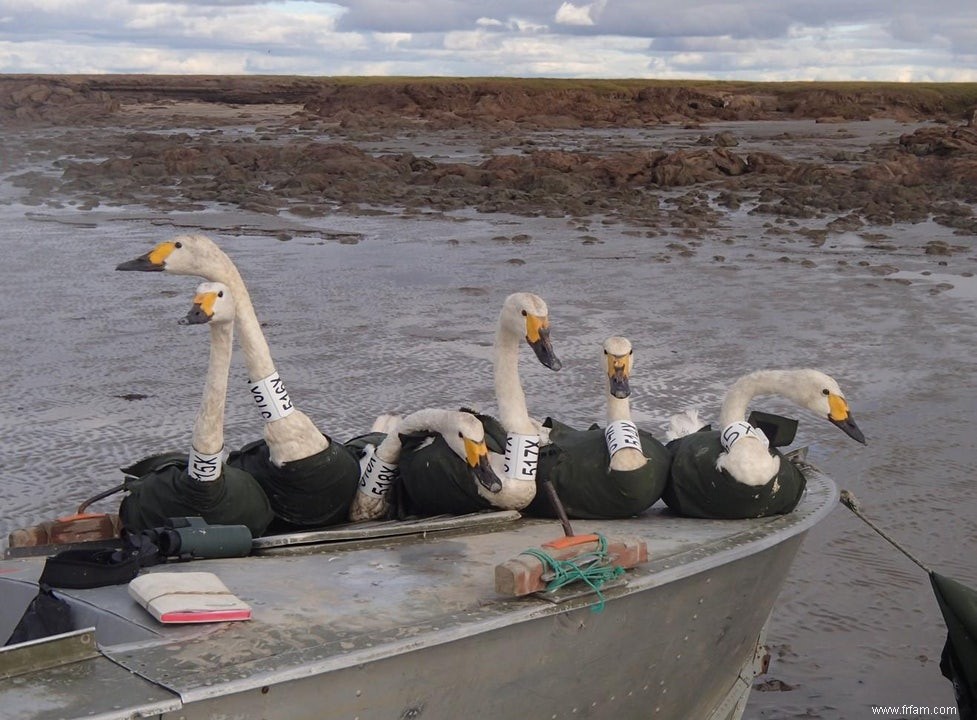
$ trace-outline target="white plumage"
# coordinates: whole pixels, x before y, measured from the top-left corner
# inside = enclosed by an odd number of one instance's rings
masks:
[[[118,266],[118,270],[161,270],[171,274],[197,276],[226,285],[234,300],[239,342],[242,349],[250,378],[255,381],[268,377],[276,371],[271,353],[240,272],[228,256],[209,238],[203,235],[181,235],[159,244],[146,255]],[[296,409],[285,417],[264,423],[264,436],[269,449],[271,462],[279,468],[285,463],[315,455],[329,447],[329,441],[306,414]]]
[[[488,455],[482,423],[472,414],[467,412],[432,408],[426,408],[402,417],[391,414],[378,416],[370,432],[384,432],[387,436],[375,447],[368,446],[367,451],[361,461],[361,488],[355,495],[351,506],[349,519],[354,522],[381,518],[387,515],[391,500],[389,493],[377,494],[364,491],[371,454],[391,468],[399,463],[402,447],[400,435],[418,432],[435,432],[441,435],[450,449],[471,469],[473,482],[482,490],[483,483],[495,486],[499,485],[499,479],[491,477],[492,472],[487,459]]]
[[[509,295],[505,300],[498,319],[494,347],[493,369],[495,391],[500,421],[507,432],[529,435],[539,435],[544,445],[549,430],[543,427],[541,422],[530,417],[518,370],[519,348],[523,340],[528,343],[541,363],[553,370],[558,370],[563,366],[553,352],[549,336],[549,321],[547,304],[537,295],[525,291]]]
[[[745,421],[750,403],[755,397],[773,395],[785,398],[833,423],[857,441],[864,443],[864,437],[852,418],[845,396],[835,379],[816,369],[790,369],[786,370],[759,370],[740,377],[727,391],[720,412],[720,432],[735,423]],[[727,472],[740,483],[753,486],[764,485],[777,475],[780,465],[780,458],[772,455],[761,434],[743,436],[716,457],[716,469]],[[688,411],[672,417],[670,422],[669,439],[682,436],[701,428],[696,411]]]
[[[602,345],[604,363],[607,373],[606,419],[608,426],[617,422],[632,422],[630,407],[630,377],[634,360],[632,343],[626,338],[615,335],[606,339]],[[610,468],[614,470],[634,470],[644,466],[649,461],[640,449],[631,447],[621,447],[610,457]]]

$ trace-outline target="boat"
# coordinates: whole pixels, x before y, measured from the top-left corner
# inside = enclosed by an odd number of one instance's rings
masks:
[[[501,565],[564,534],[559,523],[504,511],[407,521],[375,522],[257,538],[248,556],[164,563],[140,572],[211,572],[253,610],[248,621],[162,625],[120,585],[55,591],[73,607],[74,630],[0,649],[0,705],[4,717],[31,719],[230,718],[242,719],[379,718],[421,719],[590,717],[735,720],[743,715],[755,677],[766,669],[765,627],[805,534],[838,504],[838,486],[819,469],[797,456],[808,483],[800,504],[790,514],[751,520],[704,520],[677,517],[660,503],[632,520],[576,521],[577,529],[607,537],[639,539],[649,557],[599,586],[580,581],[526,595],[500,594],[495,577]],[[0,564],[0,640],[7,638],[36,594],[46,557],[9,548]]]

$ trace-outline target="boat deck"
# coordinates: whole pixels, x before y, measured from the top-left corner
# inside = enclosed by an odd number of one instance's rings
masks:
[[[161,625],[131,598],[124,585],[58,592],[75,606],[76,626],[95,628],[72,639],[80,660],[28,674],[16,671],[15,648],[0,652],[0,706],[13,717],[52,718],[79,717],[116,718],[143,716],[197,717],[191,708],[234,696],[243,714],[227,717],[371,717],[369,708],[392,707],[408,713],[411,683],[427,682],[442,668],[447,675],[436,699],[418,692],[417,707],[427,707],[424,717],[448,717],[453,672],[462,670],[472,692],[496,699],[515,678],[526,678],[535,662],[548,668],[531,680],[535,692],[545,688],[554,664],[587,662],[588,628],[624,644],[644,617],[658,648],[652,656],[636,652],[630,672],[664,678],[670,651],[698,643],[699,653],[722,652],[718,639],[732,639],[731,654],[755,643],[804,534],[837,504],[836,484],[813,467],[804,466],[809,485],[799,507],[790,515],[739,522],[677,518],[660,504],[633,520],[573,521],[575,532],[639,538],[647,543],[650,559],[603,589],[604,611],[594,612],[601,599],[580,583],[547,596],[506,598],[495,592],[495,567],[525,550],[563,535],[559,522],[519,518],[518,513],[494,513],[466,518],[432,519],[419,524],[378,523],[256,540],[252,557],[163,564],[142,572],[211,571],[254,610],[251,621],[194,625]],[[34,594],[44,558],[18,558],[0,562],[0,586],[4,600],[0,636],[6,638]],[[330,712],[310,699],[323,690],[323,676],[342,679],[329,697]],[[629,663],[606,648],[593,657],[612,666]],[[617,682],[614,667],[587,671],[589,677]],[[274,713],[275,703],[300,702],[304,712]],[[502,717],[514,707],[494,699],[495,707],[486,716]],[[694,634],[688,628],[697,610],[709,618]],[[537,707],[558,710],[562,699],[540,699]],[[736,678],[738,666],[716,682],[731,684]],[[730,618],[747,615],[751,619],[733,630]],[[394,684],[386,666],[398,661]],[[277,687],[292,688],[291,696],[273,691]],[[302,688],[318,677],[318,690]]]

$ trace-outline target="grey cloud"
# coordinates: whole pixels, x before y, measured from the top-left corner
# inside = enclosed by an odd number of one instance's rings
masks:
[[[931,0],[924,6],[911,0],[747,0],[735,3],[718,0],[501,0],[489,4],[461,0],[336,0],[327,3],[314,0],[151,0],[81,0],[57,5],[34,0],[0,0],[0,71],[71,72],[75,62],[107,72],[154,72],[153,63],[198,68],[214,62],[241,72],[277,72],[285,74],[466,74],[578,76],[574,73],[674,76],[683,73],[724,78],[774,72],[786,77],[813,68],[825,76],[874,72],[871,64],[862,64],[860,51],[889,74],[935,67],[926,77],[965,80],[977,75],[977,4],[971,0]],[[811,31],[797,43],[793,37],[800,27]],[[804,52],[806,64],[790,64]],[[396,42],[382,33],[404,34]],[[305,14],[319,22],[304,22]]]
[[[928,45],[942,43],[948,44],[956,53],[969,54],[977,53],[977,3],[966,15],[958,13],[952,16],[936,13],[903,13],[891,19],[884,27],[894,40],[909,44],[920,45]]]
[[[421,2],[414,0],[359,0],[336,3],[348,9],[337,23],[340,31],[400,32],[423,33],[462,30],[475,30],[478,18],[487,16],[502,19],[505,15],[499,12],[512,3],[494,3],[489,7],[481,7],[471,3],[458,0],[432,0]]]
[[[503,0],[489,4],[466,2],[462,0],[434,0],[420,4],[414,0],[340,0],[336,3],[348,9],[339,22],[339,30],[418,33],[474,30],[480,17],[499,21],[498,29],[511,28],[515,19],[546,28],[550,33],[576,35],[614,35],[655,38],[691,36],[769,39],[786,36],[790,28],[797,25],[829,28],[839,24],[888,24],[900,14],[920,12],[920,4],[911,0],[833,0],[814,2],[807,0],[756,0],[734,3],[717,0],[686,0],[678,4],[672,0],[531,0],[523,2]],[[977,26],[977,4],[969,0],[931,0],[923,11],[926,17],[959,18],[962,13],[970,15],[971,27]],[[594,6],[593,24],[560,24],[555,17],[565,1],[579,8]]]

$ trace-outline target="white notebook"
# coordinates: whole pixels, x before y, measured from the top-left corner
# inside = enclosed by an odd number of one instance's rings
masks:
[[[251,608],[232,593],[215,574],[207,572],[154,572],[141,575],[132,580],[128,586],[130,595],[159,621],[165,623],[199,623],[247,620],[251,618]]]

